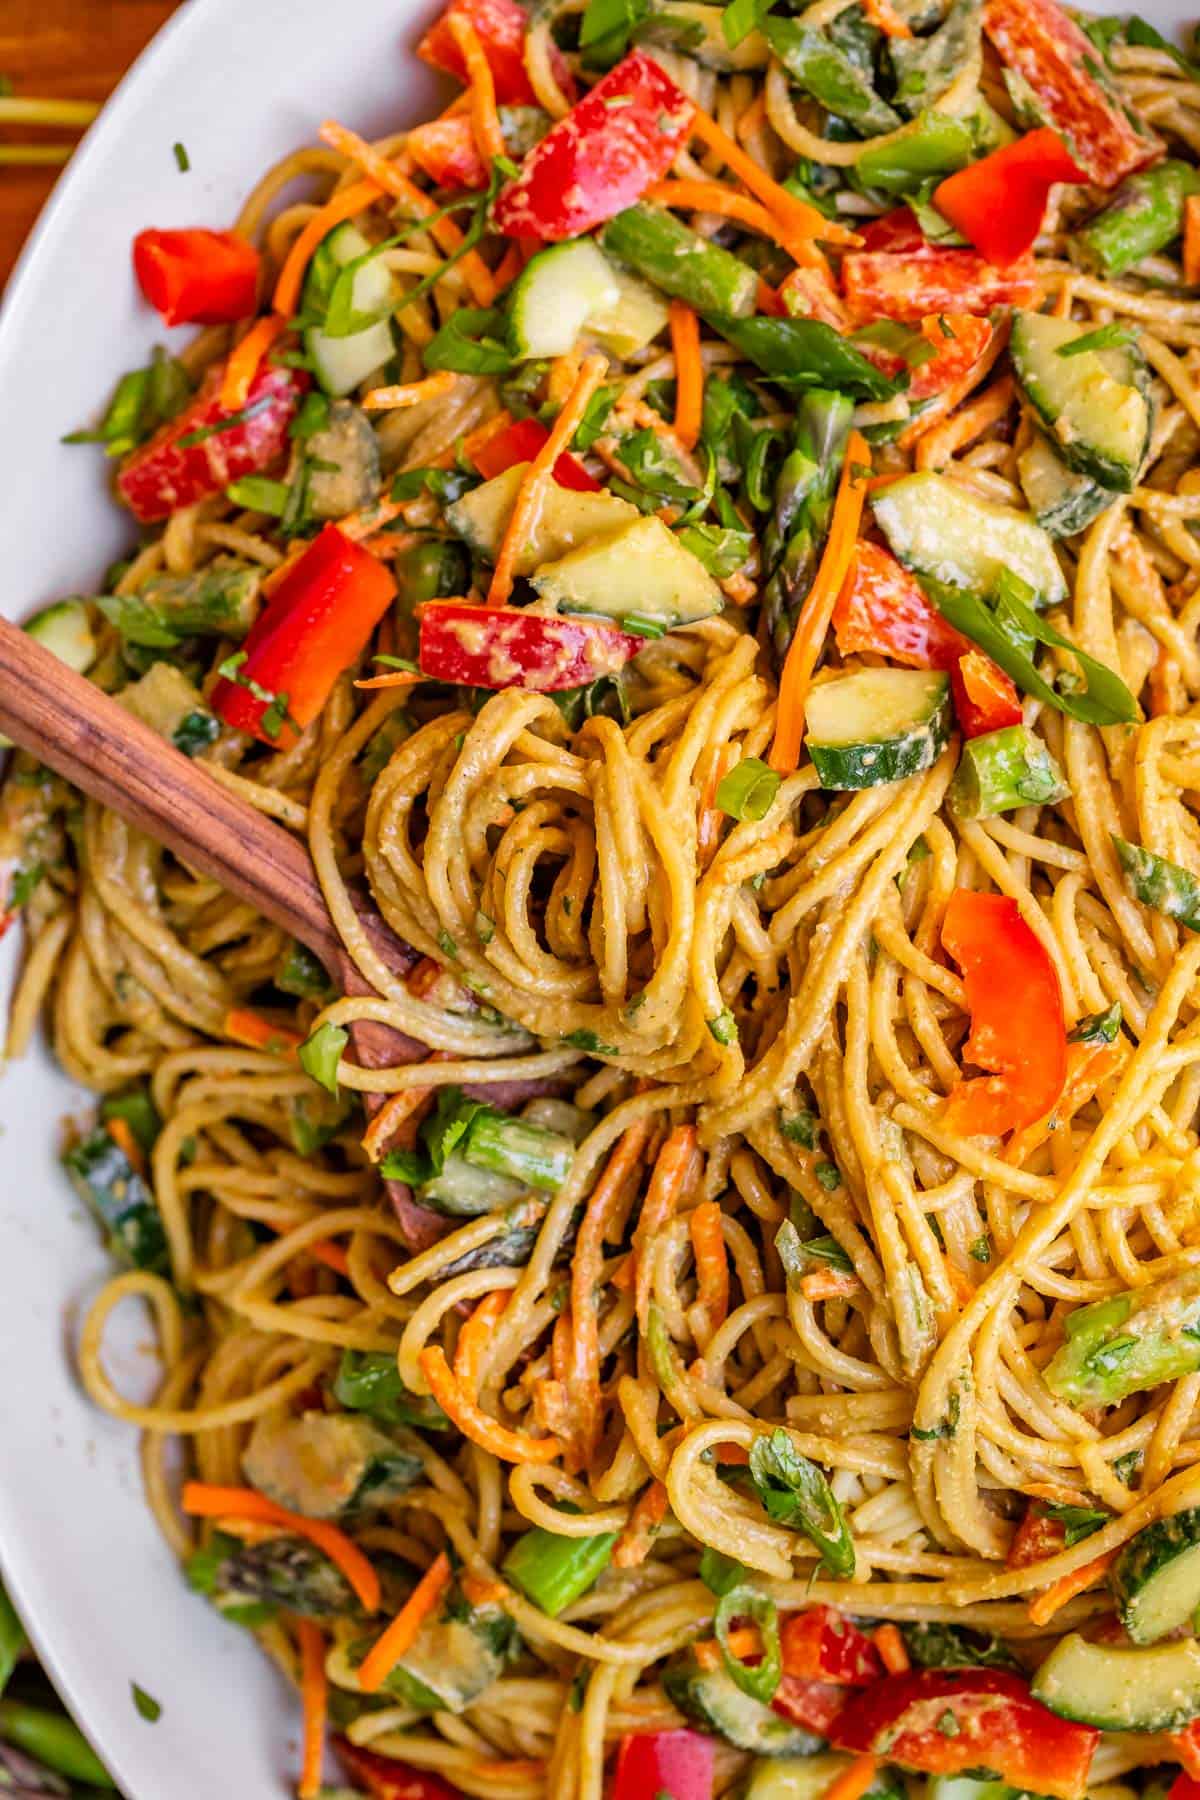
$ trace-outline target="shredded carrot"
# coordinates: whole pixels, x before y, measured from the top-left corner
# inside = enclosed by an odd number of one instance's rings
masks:
[[[322,1786],[322,1772],[328,1701],[328,1686],[325,1668],[325,1641],[323,1633],[312,1619],[300,1618],[296,1624],[301,1664],[301,1697],[303,1713],[303,1751],[301,1775],[297,1788],[298,1800],[316,1800]]]
[[[553,478],[553,470],[560,454],[568,449],[592,395],[602,380],[607,368],[606,358],[596,353],[587,357],[580,369],[579,375],[542,448],[527,468],[496,556],[487,602],[489,606],[505,605],[511,592],[516,558],[536,520],[545,493]]]
[[[861,1800],[873,1783],[879,1770],[879,1760],[873,1755],[867,1754],[855,1758],[853,1762],[836,1776],[822,1794],[821,1800]]]
[[[493,278],[497,295],[504,292],[522,271],[525,260],[517,244],[510,244],[493,274]]]
[[[887,1672],[893,1676],[909,1672],[911,1665],[901,1632],[894,1624],[886,1623],[873,1632],[872,1639]]]
[[[378,388],[369,391],[360,402],[364,410],[396,410],[411,407],[447,394],[455,387],[458,377],[453,371],[442,370],[415,382]]]
[[[697,1299],[704,1308],[710,1331],[715,1331],[727,1317],[729,1298],[729,1270],[723,1231],[723,1213],[718,1201],[710,1200],[701,1203],[689,1214],[689,1228],[697,1274]]]
[[[749,1453],[747,1447],[736,1443],[720,1443],[715,1446],[714,1454],[718,1463],[730,1466],[747,1466],[749,1461]]]
[[[727,743],[716,748],[710,758],[708,771],[703,785],[697,823],[697,856],[701,867],[705,868],[716,850],[721,825],[726,816],[716,805],[716,792],[722,780],[740,758],[737,745]]]
[[[647,1328],[651,1283],[652,1263],[646,1252],[653,1237],[668,1224],[685,1190],[694,1160],[697,1137],[696,1127],[690,1124],[677,1126],[672,1129],[658,1154],[642,1206],[634,1242],[637,1261],[635,1287],[637,1316],[643,1333]]]
[[[676,179],[656,183],[647,190],[646,199],[669,208],[701,210],[736,219],[770,238],[778,238],[779,222],[766,207],[715,180]]]
[[[653,1480],[643,1491],[632,1509],[628,1520],[613,1549],[612,1562],[616,1567],[627,1568],[639,1566],[644,1562],[656,1534],[667,1512],[668,1498],[666,1487],[661,1481]]]
[[[942,1261],[949,1284],[959,1302],[964,1305],[969,1304],[975,1295],[975,1287],[966,1272],[961,1269],[947,1256],[943,1256]]]
[[[117,1117],[106,1121],[107,1134],[123,1153],[134,1171],[144,1177],[147,1171],[146,1159],[143,1151],[126,1119]]]
[[[1118,1552],[1113,1549],[1086,1563],[1071,1573],[1060,1578],[1029,1603],[1028,1613],[1031,1623],[1039,1627],[1046,1624],[1074,1597],[1102,1579]]]
[[[436,1091],[433,1087],[404,1089],[388,1097],[373,1117],[362,1138],[363,1147],[372,1162],[379,1162],[388,1147],[411,1148],[420,1119],[433,1103]],[[446,1052],[435,1052],[428,1060],[432,1061],[447,1060]]]
[[[467,1394],[474,1397],[478,1390],[480,1362],[496,1324],[507,1307],[510,1295],[506,1288],[487,1294],[477,1305],[461,1329],[456,1348],[453,1371],[456,1380]]]
[[[1160,643],[1155,661],[1149,677],[1150,699],[1150,712],[1152,717],[1162,717],[1175,711],[1172,690],[1178,680],[1178,667],[1168,646]]]
[[[735,131],[737,139],[743,142],[761,128],[767,118],[765,93],[760,92],[756,97],[741,113],[736,120]]]
[[[471,1606],[478,1607],[502,1604],[508,1597],[511,1591],[503,1582],[487,1577],[478,1576],[466,1571],[460,1577],[460,1586],[466,1599]]]
[[[1061,319],[1070,319],[1074,295],[1073,283],[1069,277],[1063,283],[1057,295],[1051,310],[1051,316]]]
[[[867,483],[868,495],[885,489],[902,479],[906,478],[908,471],[904,470],[897,470],[874,476]]]
[[[810,1301],[821,1301],[831,1299],[852,1297],[862,1292],[862,1285],[858,1278],[848,1273],[834,1270],[815,1270],[801,1277],[798,1290],[804,1298]]]
[[[366,1655],[358,1672],[359,1687],[368,1694],[377,1692],[397,1663],[412,1646],[425,1619],[433,1612],[450,1581],[452,1572],[448,1554],[441,1550],[394,1618]]]
[[[494,438],[502,434],[512,423],[512,415],[506,409],[502,409],[465,436],[462,441],[462,448],[465,456],[474,463],[478,451],[482,449]]]
[[[1005,416],[1016,399],[1015,380],[1010,374],[994,382],[969,404],[963,406],[936,428],[925,432],[918,441],[915,459],[918,469],[942,468],[955,453]]]
[[[1006,1149],[1005,1160],[1017,1167],[1051,1135],[1069,1123],[1076,1112],[1092,1098],[1100,1084],[1122,1064],[1123,1052],[1117,1044],[1095,1044],[1073,1043],[1068,1046],[1067,1074],[1063,1088],[1053,1108],[1041,1119],[1013,1134]]]
[[[692,450],[699,438],[702,422],[704,386],[704,369],[700,351],[699,319],[693,309],[680,300],[672,299],[670,303],[670,337],[675,360],[676,394],[674,421],[674,432],[686,449]]]
[[[706,113],[700,107],[694,107],[691,129],[772,213],[776,214],[784,230],[797,241],[797,248],[807,245],[807,255],[797,258],[790,245],[785,245],[796,260],[819,264],[824,260],[815,248],[815,240],[851,248],[861,241],[857,235],[833,220],[827,219],[815,208],[787,192]]]
[[[311,1519],[287,1510],[252,1488],[219,1485],[190,1481],[184,1485],[181,1502],[184,1512],[199,1517],[221,1518],[226,1515],[236,1519],[275,1524],[312,1542],[339,1568],[366,1611],[375,1612],[379,1607],[380,1587],[378,1575],[361,1550],[339,1529],[327,1521]]]
[[[346,1251],[340,1246],[328,1240],[321,1240],[308,1246],[309,1255],[315,1260],[321,1263],[343,1276],[349,1277],[349,1265]]]
[[[427,678],[419,670],[391,670],[379,675],[355,680],[353,684],[356,689],[372,691],[408,687]]]
[[[888,37],[893,39],[910,38],[914,35],[909,25],[895,10],[889,0],[863,0],[863,9],[867,19]]]
[[[286,319],[295,314],[304,277],[311,257],[322,240],[339,224],[364,211],[381,196],[382,188],[374,180],[359,180],[339,191],[313,214],[291,246],[276,284],[273,299],[275,312]]]
[[[780,685],[775,732],[769,759],[771,767],[780,774],[792,773],[798,765],[804,725],[805,706],[813,672],[823,647],[834,607],[851,566],[870,474],[870,450],[863,436],[856,430],[850,432],[827,540],[813,584],[801,608],[796,628],[786,657]]]
[[[543,1759],[507,1759],[479,1758],[469,1766],[473,1775],[487,1779],[505,1779],[511,1781],[541,1781],[545,1778],[547,1766]]]
[[[505,1427],[481,1410],[462,1389],[439,1346],[428,1346],[420,1353],[419,1364],[434,1398],[466,1437],[503,1460],[518,1463],[551,1461],[561,1454],[562,1447],[555,1437],[535,1439],[531,1435]]]
[[[729,1655],[743,1661],[762,1653],[762,1639],[757,1627],[752,1626],[735,1627],[727,1633],[726,1644]],[[714,1638],[697,1641],[692,1647],[694,1657],[701,1667],[709,1670],[721,1667],[723,1662],[722,1645]]]
[[[1081,1490],[1061,1483],[1053,1482],[1033,1482],[1022,1485],[1019,1491],[1030,1498],[1045,1500],[1058,1505],[1075,1505],[1088,1507],[1092,1505],[1091,1498]]]
[[[493,75],[474,26],[465,12],[449,9],[444,16],[444,22],[462,55],[470,90],[472,127],[477,148],[486,168],[491,166],[493,159],[506,155],[506,147],[497,108]]]
[[[245,406],[252,385],[261,364],[273,344],[287,327],[287,319],[277,312],[258,319],[232,351],[225,364],[219,396],[220,405],[226,411],[237,412]]]
[[[1182,260],[1184,279],[1189,286],[1200,285],[1200,196],[1192,195],[1185,199],[1184,220],[1183,255]]]
[[[757,284],[756,297],[756,306],[759,313],[774,317],[787,317],[786,306],[779,292],[760,277]]]
[[[396,164],[374,149],[356,134],[330,119],[321,125],[318,134],[323,141],[358,164],[377,187],[405,202],[417,218],[426,218],[438,210],[428,196],[410,180]],[[495,297],[495,286],[491,273],[477,251],[470,250],[461,259],[459,266],[476,305],[489,308]],[[448,254],[462,246],[463,233],[450,217],[432,220],[429,229],[436,243]]]
[[[591,1193],[578,1235],[571,1270],[572,1339],[567,1381],[577,1423],[576,1437],[579,1454],[572,1453],[581,1466],[587,1462],[596,1441],[600,1403],[599,1378],[600,1360],[596,1301],[603,1274],[603,1242],[610,1222],[623,1195],[626,1184],[645,1151],[651,1128],[650,1120],[642,1118],[630,1125],[621,1137]]]
[[[292,1058],[304,1038],[302,1034],[281,1026],[248,1008],[235,1008],[227,1012],[223,1024],[224,1035],[236,1043]]]

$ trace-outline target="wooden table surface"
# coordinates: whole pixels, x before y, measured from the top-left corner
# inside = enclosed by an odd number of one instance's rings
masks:
[[[105,100],[142,47],[182,0],[0,0],[0,68],[18,96]],[[59,168],[0,166],[0,287],[4,283],[25,238],[60,172]],[[54,128],[0,128],[0,138],[12,142],[57,142],[73,140],[78,134]]]

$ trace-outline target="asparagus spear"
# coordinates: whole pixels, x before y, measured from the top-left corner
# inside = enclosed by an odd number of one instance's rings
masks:
[[[571,1170],[575,1147],[569,1138],[522,1119],[487,1110],[475,1113],[462,1145],[462,1152],[468,1162],[491,1173],[512,1178],[532,1187],[555,1192],[562,1184]]]
[[[758,282],[757,272],[733,254],[695,232],[664,208],[640,203],[617,214],[604,229],[602,247],[672,297],[679,298],[701,312],[712,312],[742,317],[754,312]]]
[[[563,1536],[536,1526],[519,1538],[504,1560],[503,1571],[542,1612],[553,1618],[591,1588],[609,1564],[618,1533],[605,1533],[585,1537]]]
[[[960,817],[971,819],[986,817],[1028,804],[1050,804],[1067,796],[1071,791],[1057,763],[1039,739],[1025,725],[1015,725],[969,739],[964,745],[962,757],[950,794],[951,806]]]
[[[1195,930],[1200,930],[1200,881],[1187,870],[1141,846],[1132,844],[1114,834],[1113,841],[1130,889],[1139,901]]]
[[[1135,174],[1122,183],[1108,205],[1072,236],[1071,242],[1080,262],[1108,277],[1121,275],[1147,256],[1166,247],[1182,231],[1185,199],[1200,191],[1200,176],[1194,168],[1180,161],[1168,160],[1152,169]]]
[[[38,1760],[49,1769],[74,1781],[89,1783],[94,1787],[112,1790],[115,1784],[73,1721],[64,1714],[14,1700],[2,1700],[0,1704],[0,1738]]]
[[[866,149],[855,165],[856,176],[864,187],[900,196],[915,190],[932,177],[953,173],[971,161],[974,150],[974,136],[966,120],[929,110],[920,114],[903,135],[880,147]]]
[[[845,395],[827,390],[810,390],[801,401],[796,423],[794,446],[784,462],[777,481],[773,513],[764,534],[763,550],[768,579],[763,592],[764,619],[769,640],[780,666],[785,658],[801,607],[812,583],[827,530],[853,412],[853,404]]]
[[[282,1535],[247,1545],[227,1534],[218,1531],[206,1546],[191,1555],[185,1570],[190,1587],[210,1598],[217,1608],[238,1623],[254,1624],[277,1608],[310,1618],[358,1615],[360,1610],[353,1593],[339,1570],[315,1547],[302,1538]]]
[[[180,637],[190,635],[223,636],[239,640],[245,637],[256,615],[262,570],[229,558],[218,558],[204,568],[186,576],[160,575],[150,578],[136,595],[102,597],[98,603],[102,612],[127,640],[151,648],[171,648]]]
[[[1181,1274],[1076,1310],[1065,1319],[1067,1338],[1047,1367],[1043,1375],[1052,1393],[1076,1407],[1113,1406],[1133,1394],[1200,1369],[1200,1270],[1192,1269]]]
[[[763,21],[762,30],[776,56],[780,59],[792,80],[833,115],[845,121],[864,136],[879,135],[898,128],[903,122],[901,116],[875,92],[868,78],[824,31],[787,18],[771,17]]]

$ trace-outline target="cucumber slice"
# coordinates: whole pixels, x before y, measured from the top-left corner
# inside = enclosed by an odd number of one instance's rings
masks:
[[[853,1764],[854,1759],[846,1754],[832,1752],[794,1759],[762,1758],[755,1762],[743,1800],[822,1800],[832,1782]],[[897,1790],[882,1770],[865,1792],[865,1800],[882,1800],[882,1796],[895,1794]],[[971,1796],[948,1796],[946,1800],[972,1800]],[[986,1800],[1001,1800],[998,1796],[988,1796]]]
[[[440,1172],[419,1188],[419,1201],[442,1214],[454,1217],[475,1217],[509,1206],[527,1192],[527,1184],[477,1167],[458,1154],[450,1153]]]
[[[219,722],[205,704],[199,691],[182,671],[171,663],[155,662],[138,681],[126,687],[119,696],[120,703],[185,754],[194,755],[214,742],[219,734]]]
[[[547,562],[564,556],[570,551],[596,537],[607,535],[642,516],[634,505],[606,492],[579,492],[551,483],[547,488],[537,521],[517,558],[515,572],[526,577]],[[445,510],[450,529],[482,557],[493,560],[529,464],[521,463],[465,494]],[[635,610],[631,599],[623,610]]]
[[[338,398],[353,391],[394,355],[394,340],[388,318],[381,319],[350,336],[334,337],[315,327],[305,331],[304,345],[323,390]],[[347,223],[337,227],[319,246],[310,269],[310,280],[327,293],[338,270],[370,252],[372,244],[354,225]],[[378,314],[391,309],[400,297],[393,276],[380,260],[374,258],[360,268],[353,280],[353,305],[356,312]]]
[[[586,332],[617,357],[628,357],[646,348],[666,328],[669,321],[669,308],[662,295],[639,277],[625,270],[614,267],[612,271],[618,290],[618,298],[615,304],[590,314],[586,322]]]
[[[508,327],[509,343],[514,355],[521,359],[556,357],[570,352],[589,317],[596,312],[604,313],[616,307],[621,297],[613,268],[591,239],[582,238],[552,245],[533,256],[515,282],[511,294]]]
[[[1018,473],[1022,489],[1037,521],[1053,538],[1068,538],[1084,530],[1113,502],[1113,493],[1088,476],[1069,468],[1041,432],[1034,432],[1029,446],[1018,456]]]
[[[1200,1714],[1200,1644],[1193,1638],[1136,1650],[1088,1642],[1076,1633],[1062,1638],[1032,1679],[1032,1695],[1057,1714],[1107,1730],[1147,1732],[1178,1729]]]
[[[1085,328],[1075,322],[1019,309],[1014,316],[1010,347],[1016,378],[1068,466],[1116,491],[1129,492],[1134,487],[1148,447],[1151,422],[1147,375],[1141,354],[1131,345],[1064,356],[1059,351],[1085,335]]]
[[[1192,1624],[1200,1603],[1200,1508],[1190,1508],[1146,1526],[1124,1546],[1112,1570],[1111,1582],[1121,1620],[1130,1638],[1137,1644],[1149,1644]]]
[[[651,43],[660,43],[698,61],[702,66],[723,73],[743,72],[764,69],[770,59],[766,38],[759,30],[750,31],[734,48],[728,44],[721,24],[724,7],[699,0],[656,0],[640,35]]]
[[[365,411],[347,400],[337,400],[330,406],[327,423],[307,440],[307,452],[313,463],[308,474],[307,501],[313,517],[320,520],[337,520],[368,504],[378,492],[380,477],[379,442]]]
[[[56,603],[44,609],[24,626],[25,632],[76,673],[85,674],[95,661],[98,647],[89,622],[88,609],[82,600],[72,599]]]
[[[896,556],[908,567],[948,585],[982,594],[991,593],[1001,569],[1008,569],[1034,589],[1039,607],[1060,603],[1068,589],[1049,535],[1029,516],[981,498],[950,478],[926,470],[903,477],[878,493],[873,502],[875,517]]]
[[[951,722],[949,677],[942,672],[879,667],[818,684],[809,694],[806,710],[808,728],[806,744],[824,789],[861,789],[902,779],[931,766],[948,740]]]
[[[742,1749],[773,1757],[807,1757],[824,1748],[824,1740],[794,1725],[766,1705],[742,1691],[723,1670],[702,1670],[690,1656],[687,1661],[663,1672],[662,1685],[674,1705],[688,1717]]]
[[[998,1779],[986,1779],[968,1775],[958,1776],[935,1776],[930,1778],[926,1791],[926,1800],[1040,1800],[1039,1796],[1012,1787]]]
[[[658,517],[645,515],[603,538],[592,540],[561,559],[541,565],[532,578],[539,595],[561,612],[595,614],[618,619],[634,612],[668,628],[694,622],[720,612],[724,603],[719,585]]]
[[[250,1483],[279,1504],[306,1517],[331,1519],[364,1510],[385,1507],[418,1482],[423,1473],[420,1440],[400,1426],[386,1433],[362,1414],[309,1411],[299,1415],[270,1413],[259,1418],[242,1457],[243,1471]]]

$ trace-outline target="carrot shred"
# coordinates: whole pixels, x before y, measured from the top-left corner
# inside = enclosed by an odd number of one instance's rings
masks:
[[[798,1290],[804,1298],[810,1301],[821,1301],[839,1298],[850,1298],[862,1291],[862,1285],[858,1278],[850,1274],[834,1270],[817,1270],[801,1277]]]
[[[1200,196],[1192,195],[1185,200],[1184,220],[1183,255],[1182,259],[1184,279],[1188,285],[1200,285]]]
[[[704,384],[704,369],[700,351],[699,319],[693,309],[677,299],[670,301],[670,336],[675,359],[676,393],[674,420],[675,434],[688,451],[693,449],[699,437],[702,423]]]
[[[453,1367],[454,1377],[465,1392],[474,1397],[478,1390],[480,1362],[496,1324],[507,1307],[510,1295],[508,1290],[500,1289],[486,1295],[475,1308],[460,1331]]]
[[[757,284],[756,297],[757,312],[773,317],[787,317],[786,306],[778,290],[773,287],[760,277]]]
[[[426,218],[438,210],[428,196],[409,179],[398,166],[356,134],[331,119],[321,125],[318,134],[324,142],[358,164],[379,188],[408,205],[417,218]],[[476,304],[482,307],[490,307],[495,297],[495,286],[491,273],[477,251],[469,250],[460,260],[463,276]],[[430,222],[430,233],[447,255],[462,246],[463,233],[451,218],[444,217]]]
[[[116,1117],[106,1121],[105,1126],[108,1135],[123,1153],[134,1171],[145,1178],[147,1171],[146,1158],[141,1146],[135,1138],[127,1119]]]
[[[522,271],[525,261],[517,244],[510,244],[500,262],[493,273],[493,278],[497,295],[505,291]]]
[[[1013,1134],[1005,1153],[1005,1160],[1018,1166],[1053,1133],[1069,1123],[1074,1114],[1092,1098],[1100,1084],[1119,1068],[1124,1054],[1116,1044],[1073,1044],[1068,1046],[1067,1076],[1062,1090],[1053,1108],[1041,1119]]]
[[[304,1039],[302,1034],[279,1025],[248,1008],[235,1008],[227,1012],[223,1024],[224,1035],[236,1043],[294,1059],[297,1049]]]
[[[379,198],[383,190],[374,180],[358,180],[334,194],[308,221],[291,246],[277,281],[273,298],[275,312],[286,319],[295,313],[304,276],[312,256],[321,241],[339,224],[365,210]]]
[[[315,1260],[321,1263],[343,1276],[348,1277],[350,1272],[347,1253],[342,1247],[328,1240],[321,1240],[308,1246],[309,1255]]]
[[[278,312],[259,318],[231,352],[225,365],[219,396],[220,407],[229,412],[239,412],[246,404],[250,389],[261,364],[273,344],[286,329],[288,320]]]
[[[571,1271],[571,1302],[572,1336],[566,1380],[576,1419],[576,1432],[572,1450],[573,1460],[584,1467],[596,1443],[600,1404],[600,1363],[596,1297],[603,1275],[603,1240],[626,1183],[645,1151],[651,1129],[650,1120],[642,1118],[630,1125],[621,1137],[591,1193],[577,1238]]]
[[[702,790],[697,820],[697,857],[701,868],[705,868],[716,850],[721,823],[726,816],[716,805],[716,792],[722,780],[740,758],[737,746],[728,743],[717,748],[712,755]]]
[[[460,1577],[460,1586],[466,1599],[471,1606],[478,1607],[502,1604],[511,1591],[503,1582],[489,1578],[477,1576],[469,1572],[464,1572]]]
[[[879,1760],[874,1755],[866,1754],[855,1758],[851,1764],[836,1775],[822,1794],[821,1800],[861,1800],[873,1783],[879,1770]]]
[[[325,1638],[319,1627],[310,1619],[300,1618],[296,1624],[301,1664],[301,1695],[303,1714],[303,1749],[301,1774],[297,1789],[298,1800],[316,1800],[322,1786],[322,1769],[328,1705],[328,1684],[325,1669]]]
[[[697,1299],[704,1310],[711,1331],[715,1331],[724,1321],[728,1313],[729,1295],[729,1269],[723,1231],[723,1213],[718,1201],[710,1200],[701,1203],[689,1214],[689,1228],[697,1274]]]
[[[820,265],[825,260],[815,246],[815,240],[847,247],[855,246],[861,241],[857,235],[833,220],[825,218],[818,210],[788,193],[701,108],[694,106],[691,132],[720,156],[726,166],[779,219],[782,229],[793,238],[796,248],[805,251],[801,257],[784,238],[785,245],[794,260]]]
[[[526,1433],[505,1427],[480,1409],[471,1397],[465,1394],[450,1367],[440,1346],[428,1346],[420,1353],[419,1364],[434,1398],[467,1438],[503,1460],[518,1463],[551,1461],[561,1454],[562,1446],[555,1436],[537,1439]]]
[[[980,435],[983,431],[1003,418],[1016,399],[1015,379],[1007,374],[994,382],[971,402],[963,406],[935,428],[924,433],[918,441],[915,459],[918,469],[942,468],[956,451]]]
[[[872,1639],[887,1672],[892,1675],[899,1675],[909,1671],[911,1664],[903,1638],[899,1630],[894,1624],[886,1623],[873,1632]]]
[[[994,328],[990,339],[975,362],[957,381],[929,402],[925,408],[902,432],[896,441],[900,448],[909,449],[942,425],[991,371],[1006,347],[1010,333],[1007,321]]]
[[[470,91],[471,123],[477,149],[485,167],[489,167],[494,159],[507,153],[496,102],[494,81],[491,69],[474,26],[465,12],[449,9],[444,16],[444,22],[462,55]]]
[[[216,1518],[225,1517],[277,1525],[312,1542],[339,1568],[366,1611],[377,1612],[380,1600],[380,1585],[377,1573],[364,1554],[345,1533],[327,1521],[311,1519],[282,1507],[252,1488],[219,1485],[190,1481],[184,1485],[181,1501],[183,1511],[194,1516]]]
[[[616,1567],[625,1568],[640,1566],[644,1562],[657,1531],[667,1512],[668,1496],[665,1484],[655,1479],[644,1489],[634,1506],[627,1522],[613,1549],[612,1562]]]
[[[913,34],[909,25],[895,10],[889,0],[863,0],[863,9],[868,21],[890,38],[895,39],[911,38]]]
[[[762,1638],[756,1626],[744,1626],[731,1629],[726,1636],[726,1646],[730,1655],[742,1661],[762,1653]],[[702,1668],[711,1669],[721,1668],[723,1662],[722,1645],[714,1638],[697,1641],[692,1647],[695,1658]]]
[[[462,441],[462,448],[465,455],[470,461],[475,462],[477,452],[485,447],[494,438],[502,434],[513,423],[511,413],[504,408],[465,436]]]
[[[377,1692],[397,1663],[412,1646],[424,1621],[434,1609],[451,1579],[452,1572],[448,1554],[441,1550],[394,1618],[368,1652],[357,1673],[360,1689],[369,1694]]]
[[[1046,1624],[1073,1598],[1101,1579],[1115,1559],[1118,1550],[1113,1549],[1086,1563],[1071,1573],[1060,1578],[1029,1603],[1028,1614],[1031,1623],[1039,1627]]]
[[[436,1088],[408,1088],[389,1096],[373,1117],[361,1140],[364,1149],[372,1162],[378,1162],[388,1147],[411,1148],[414,1144],[417,1125],[434,1100]],[[428,1060],[432,1062],[447,1060],[447,1052],[435,1052]]]
[[[650,1241],[669,1221],[685,1191],[694,1156],[697,1137],[696,1126],[688,1124],[674,1127],[659,1151],[642,1206],[634,1244],[636,1259],[635,1303],[639,1324],[643,1332],[647,1329],[652,1265],[646,1254]]]
[[[826,637],[834,607],[851,565],[870,474],[870,450],[863,436],[856,430],[850,432],[827,540],[813,584],[802,607],[786,658],[780,684],[775,732],[769,758],[771,768],[783,775],[797,769],[803,733],[805,705],[812,677]]]
[[[415,382],[381,387],[368,392],[360,402],[364,410],[396,410],[411,407],[449,393],[455,387],[458,377],[453,371],[442,370]]]
[[[772,240],[780,238],[780,221],[764,206],[716,180],[681,178],[656,183],[647,190],[646,199],[670,208],[704,211],[735,219]]]
[[[943,1256],[942,1261],[949,1284],[960,1304],[969,1304],[974,1297],[975,1287],[966,1272],[958,1267],[948,1256]]]
[[[592,395],[600,383],[607,369],[606,358],[596,353],[586,358],[572,389],[540,451],[527,468],[496,556],[487,602],[488,606],[502,606],[507,602],[513,583],[516,557],[540,509],[545,491],[553,478],[553,470],[560,454],[568,449]]]
[[[1149,709],[1152,717],[1162,717],[1174,711],[1171,692],[1176,666],[1172,653],[1166,645],[1160,643],[1155,661],[1149,677],[1150,705]]]
[[[357,679],[353,684],[356,689],[371,691],[408,687],[427,678],[418,670],[391,670],[376,676]]]

